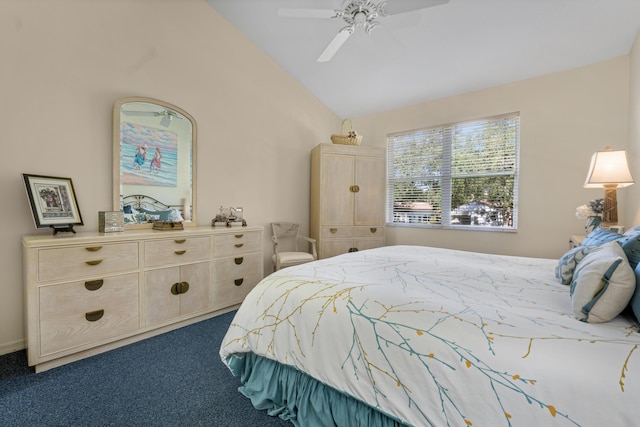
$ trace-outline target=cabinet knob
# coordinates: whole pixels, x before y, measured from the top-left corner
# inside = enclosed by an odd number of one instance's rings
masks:
[[[358,248],[352,247],[351,249],[350,247],[348,251],[349,253],[354,252],[358,252]]]
[[[238,278],[240,279],[235,279],[234,282],[235,286],[239,286],[243,284],[244,279],[242,278]]]
[[[375,233],[377,232],[377,228],[375,227],[371,227],[370,229],[371,233]]]
[[[187,240],[185,239],[177,239],[173,241],[176,242],[174,243],[181,244],[183,243]]]
[[[359,191],[360,189],[358,185],[354,185],[350,186],[350,191],[354,193],[360,192]]]
[[[243,257],[238,257],[234,259],[235,264],[238,265],[242,264],[243,262]]]
[[[241,248],[243,245],[243,243],[241,243],[233,245],[237,248]]]
[[[177,255],[182,255],[186,253],[186,250],[180,250],[179,251],[175,251],[173,252]]]
[[[235,238],[242,238],[243,236],[243,234],[237,234],[236,233]]]
[[[86,281],[85,284],[85,288],[90,291],[94,291],[99,289],[102,287],[103,283],[103,279],[97,279],[99,280]]]
[[[92,252],[100,251],[99,250],[103,247],[101,246],[94,246],[90,247],[85,247],[85,250]]]
[[[104,313],[104,309],[94,311],[85,313],[85,317],[87,321],[92,322],[94,322],[99,320],[103,317]]]
[[[98,259],[100,260],[93,260],[85,261],[86,264],[93,266],[100,264],[102,261],[102,259]]]
[[[330,228],[329,231],[333,234],[337,233],[337,228]]]
[[[189,289],[190,286],[188,282],[176,282],[171,286],[170,291],[173,295],[178,295],[186,293]]]

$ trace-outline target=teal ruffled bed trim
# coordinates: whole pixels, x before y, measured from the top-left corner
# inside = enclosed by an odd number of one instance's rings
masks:
[[[266,410],[269,415],[291,421],[296,426],[304,427],[313,426],[352,426],[375,427],[401,426],[406,425],[378,411],[358,400],[334,389],[290,366],[251,353],[231,355],[227,360],[227,364],[234,375],[239,376],[242,384],[239,391],[251,400],[254,407],[261,410]]]

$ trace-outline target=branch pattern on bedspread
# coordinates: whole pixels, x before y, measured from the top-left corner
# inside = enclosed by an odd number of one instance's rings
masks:
[[[293,366],[332,387],[353,396],[408,424],[438,426],[593,425],[592,405],[575,396],[596,392],[587,385],[596,384],[621,402],[628,393],[623,382],[639,398],[638,359],[633,356],[639,342],[635,327],[619,319],[607,325],[581,324],[571,314],[567,288],[554,282],[549,260],[495,256],[429,248],[399,247],[360,252],[280,271],[266,278],[248,297],[235,318],[220,351],[223,357],[248,351]],[[603,373],[584,386],[575,379],[594,375],[593,369]],[[607,411],[616,410],[606,403]]]

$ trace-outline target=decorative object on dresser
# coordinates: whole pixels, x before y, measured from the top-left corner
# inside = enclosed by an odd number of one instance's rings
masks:
[[[316,240],[299,234],[299,224],[287,223],[272,223],[272,233],[273,249],[274,253],[272,259],[274,266],[274,271],[287,267],[301,264],[317,260]],[[307,245],[307,251],[300,251],[300,241],[304,241]]]
[[[124,213],[121,211],[99,211],[99,232],[109,233],[110,232],[120,232],[124,231]]]
[[[627,158],[625,150],[613,150],[609,147],[606,147],[605,151],[599,151],[593,154],[590,165],[587,177],[585,181],[584,188],[605,188],[604,206],[602,216],[602,222],[608,225],[616,225],[618,220],[617,207],[617,198],[616,189],[626,187],[635,183],[629,170]]]
[[[81,214],[77,202],[71,178],[65,178],[39,175],[23,174],[24,182],[36,228],[52,228],[54,236],[58,232],[70,232],[75,233],[73,225],[83,225]]]
[[[385,246],[385,213],[384,206],[386,194],[385,170],[385,152],[383,148],[326,144],[320,144],[313,149],[311,155],[311,202],[310,237],[317,241],[319,259],[326,258],[344,253]]]
[[[214,228],[218,224],[223,224],[228,227],[231,227],[233,223],[240,223],[243,227],[247,226],[246,220],[244,220],[243,215],[243,208],[241,207],[233,208],[235,207],[225,208],[222,205],[220,208],[220,213],[215,216],[212,220],[211,224]]]
[[[26,305],[28,362],[38,372],[127,344],[226,312],[241,302],[245,296],[263,277],[262,227],[214,229],[210,227],[189,227],[172,233],[158,233],[152,230],[129,230],[123,233],[79,233],[70,239],[57,236],[26,236],[22,239]]]
[[[166,231],[170,231],[183,230],[184,228],[183,223],[181,222],[164,221],[160,220],[155,220],[157,221],[153,221],[153,227],[151,227],[155,230]]]

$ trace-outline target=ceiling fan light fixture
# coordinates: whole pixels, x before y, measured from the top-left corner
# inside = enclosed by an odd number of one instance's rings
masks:
[[[328,62],[357,28],[362,28],[368,35],[374,29],[382,25],[376,19],[382,17],[414,11],[447,3],[451,0],[395,0],[390,4],[385,0],[345,0],[341,10],[325,9],[300,9],[280,8],[277,12],[279,16],[288,17],[341,19],[348,24],[340,30],[318,58],[316,62]]]

